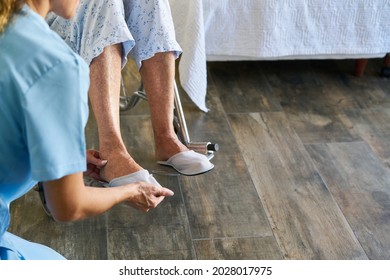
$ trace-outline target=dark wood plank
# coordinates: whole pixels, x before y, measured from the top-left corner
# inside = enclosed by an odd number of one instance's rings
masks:
[[[282,113],[268,113],[256,114],[235,114],[229,116],[238,144],[248,166],[249,171],[264,205],[274,233],[285,258],[290,259],[363,259],[367,258],[364,252],[344,217],[317,171],[296,133],[290,128],[287,117]]]
[[[47,216],[43,209],[37,192],[32,190],[25,195],[11,204],[11,223],[9,231],[27,240],[43,244],[52,248],[61,254],[66,258],[72,260],[94,260],[107,259],[106,223],[106,216],[102,215],[98,217],[92,218],[77,222],[69,223],[57,223]]]
[[[372,152],[369,146],[363,142],[358,143],[336,143],[309,145],[307,148],[316,164],[324,180],[352,228],[358,239],[361,245],[370,259],[390,259],[390,238],[388,234],[390,230],[390,191],[389,187],[390,179],[390,172]]]
[[[124,205],[120,205],[111,210],[108,215],[109,219],[108,226],[108,249],[109,259],[140,259],[151,260],[180,259],[185,260],[194,258],[191,237],[186,214],[177,177],[169,176],[155,175],[157,180],[163,185],[168,186],[175,192],[175,196],[167,198],[156,208],[147,213],[144,213]]]
[[[388,89],[388,82],[384,79],[380,77],[377,71],[369,70],[365,76],[358,78],[353,75],[344,69],[343,65],[348,63],[350,61],[324,60],[326,61],[319,60],[321,61],[312,61],[311,66],[316,77],[321,80],[325,88],[324,97],[335,100],[331,104],[332,108],[339,111],[345,109],[357,108],[361,109],[376,108],[390,108],[390,95],[385,91],[386,85]],[[375,68],[379,69],[379,65]]]
[[[331,142],[342,142],[359,140],[359,136],[353,135],[344,122],[343,115],[339,113],[339,109],[352,106],[356,104],[356,100],[351,96],[346,95],[344,91],[340,90],[335,83],[335,77],[327,79],[323,77],[328,77],[333,65],[329,65],[323,64],[314,71],[310,61],[282,61],[273,63],[269,62],[265,75],[273,92],[280,98],[280,102],[291,126],[292,126],[304,143]],[[321,71],[327,71],[325,76]]]
[[[380,108],[376,109],[367,109],[361,110],[355,109],[347,110],[345,113],[351,124],[351,129],[362,138],[365,142],[369,144],[371,148],[378,157],[382,160],[384,165],[390,170],[390,110],[385,108]]]
[[[271,111],[280,111],[281,108],[277,98],[272,92],[262,71],[259,62],[255,61],[248,61],[244,62],[214,62],[208,63],[208,72],[211,80],[215,83],[218,90],[218,94],[227,113],[248,112]]]
[[[254,187],[241,154],[238,149],[221,105],[212,83],[210,83],[208,105],[211,110],[206,116],[198,111],[188,114],[188,125],[192,133],[201,139],[211,139],[220,144],[220,148],[212,161],[216,167],[210,172],[196,177],[181,177],[183,194],[193,239],[225,238],[253,237],[273,236],[263,208]]]
[[[257,237],[253,238],[237,238],[221,239],[199,240],[194,241],[197,259],[204,260],[275,260],[282,259],[279,249],[274,237]]]

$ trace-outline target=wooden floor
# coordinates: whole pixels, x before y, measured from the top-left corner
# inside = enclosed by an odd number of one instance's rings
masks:
[[[42,210],[37,193],[33,191],[12,204],[12,224],[9,230],[29,240],[49,245],[70,259],[215,259],[390,259],[390,80],[379,77],[382,60],[370,60],[364,76],[360,78],[353,77],[354,60],[330,61],[208,62],[208,91],[207,102],[210,112],[206,114],[200,111],[182,94],[187,122],[192,140],[217,142],[221,147],[212,161],[216,168],[207,174],[191,177],[179,176],[167,168],[155,164],[152,133],[147,102],[144,101],[131,111],[123,112],[121,118],[124,138],[130,152],[139,163],[154,173],[159,182],[175,191],[175,196],[167,199],[156,209],[146,214],[120,204],[100,217],[69,224],[58,224],[49,219]],[[96,128],[92,116],[86,131],[89,148],[97,148]]]

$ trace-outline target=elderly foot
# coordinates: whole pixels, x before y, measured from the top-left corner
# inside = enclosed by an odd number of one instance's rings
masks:
[[[162,137],[156,140],[156,151],[155,155],[157,160],[162,161],[164,161],[170,158],[174,155],[180,153],[178,152],[188,151],[189,149],[176,137]]]
[[[101,152],[101,157],[107,160],[107,164],[101,169],[100,176],[109,183],[113,179],[133,173],[143,169],[140,165],[138,165],[130,155],[125,151],[112,151],[108,153]]]

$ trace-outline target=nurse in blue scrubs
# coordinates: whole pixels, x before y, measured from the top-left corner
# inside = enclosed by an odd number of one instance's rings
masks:
[[[64,259],[60,254],[45,246],[27,241],[7,231],[10,220],[9,207],[11,202],[25,194],[38,182],[42,182],[49,212],[56,221],[74,221],[103,213],[119,203],[124,202],[135,208],[146,212],[155,207],[167,196],[173,196],[173,191],[148,182],[137,182],[121,185],[114,188],[97,188],[84,186],[83,172],[87,172],[87,161],[96,171],[106,163],[98,158],[98,152],[86,150],[84,131],[88,116],[88,100],[89,74],[88,67],[83,60],[68,47],[60,37],[50,30],[44,19],[48,12],[52,11],[65,18],[69,18],[75,13],[79,0],[2,0],[0,4],[0,259]]]

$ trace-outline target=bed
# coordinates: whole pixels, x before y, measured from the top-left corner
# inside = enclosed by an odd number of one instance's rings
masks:
[[[205,102],[207,87],[206,61],[212,61],[301,59],[327,59],[376,58],[383,57],[390,52],[390,0],[239,0],[193,0],[189,1],[177,0],[169,0],[176,30],[177,38],[184,51],[179,64],[180,82],[184,90],[201,110],[208,112]]]

